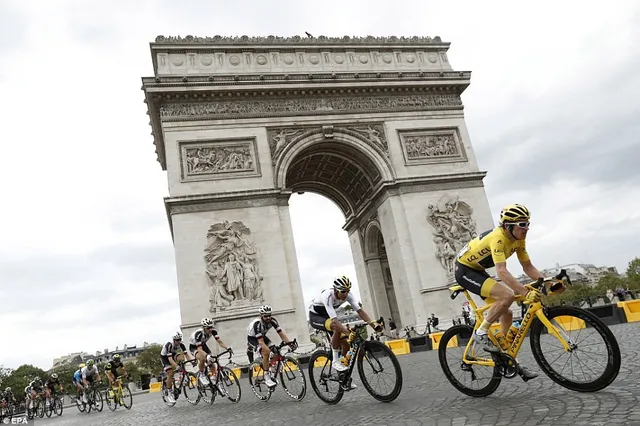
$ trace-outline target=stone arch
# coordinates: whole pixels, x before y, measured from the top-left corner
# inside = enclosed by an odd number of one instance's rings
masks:
[[[359,138],[345,131],[336,130],[329,138],[320,131],[307,133],[284,148],[276,161],[274,174],[277,187],[297,192],[304,191],[316,192],[330,199],[339,206],[346,218],[356,215],[366,200],[370,198],[384,182],[393,181],[394,173],[389,161],[380,150],[373,147],[371,142],[365,143]]]

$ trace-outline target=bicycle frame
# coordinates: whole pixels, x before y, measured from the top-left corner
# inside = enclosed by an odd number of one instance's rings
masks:
[[[571,347],[556,326],[554,326],[544,313],[544,305],[540,302],[529,304],[523,295],[516,295],[515,301],[530,305],[526,313],[522,320],[519,330],[506,350],[502,349],[497,339],[492,333],[488,333],[488,337],[501,352],[515,359],[524,341],[524,336],[526,335],[534,321],[534,317],[537,317],[547,329],[549,333],[554,336],[559,340],[566,351],[571,350]],[[476,315],[476,322],[473,331],[475,332],[480,326],[484,319],[484,313],[493,306],[493,301],[479,308],[477,306],[468,291],[461,286],[457,285],[449,288],[453,293],[451,298],[455,298],[461,291],[465,296]],[[494,367],[496,362],[492,359],[474,357],[471,359],[467,356],[475,343],[470,339],[463,353],[463,363]],[[527,285],[538,288],[546,282],[562,278],[555,277],[555,278],[540,279]]]

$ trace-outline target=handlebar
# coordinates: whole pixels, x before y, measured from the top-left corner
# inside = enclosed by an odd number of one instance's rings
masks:
[[[546,286],[542,286],[547,282],[554,281],[560,281],[566,280],[568,285],[572,285],[570,278],[565,269],[561,269],[559,275],[558,273],[555,277],[539,278],[534,282],[530,284],[531,287],[537,289],[542,289],[543,294],[547,295],[547,290]],[[553,284],[552,286],[552,292],[553,290]]]
[[[272,345],[268,348],[270,349],[272,353],[276,353],[279,354],[281,349],[286,346],[289,346],[289,351],[287,352],[294,352],[291,348],[292,344],[296,346],[297,346],[297,338],[295,338],[291,341],[290,342],[286,342],[282,341],[280,344],[276,345]]]

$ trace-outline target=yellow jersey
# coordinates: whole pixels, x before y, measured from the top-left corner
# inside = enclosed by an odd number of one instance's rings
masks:
[[[483,270],[489,268],[494,267],[496,263],[505,262],[513,253],[517,253],[518,259],[522,262],[530,259],[526,249],[525,240],[511,240],[508,235],[506,230],[500,226],[494,229],[483,233],[474,238],[461,249],[457,256],[457,260],[462,264],[477,270]]]

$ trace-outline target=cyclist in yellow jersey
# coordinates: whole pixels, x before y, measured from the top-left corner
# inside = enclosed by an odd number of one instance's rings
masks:
[[[522,204],[513,204],[501,209],[499,226],[476,237],[463,247],[457,256],[455,267],[455,277],[458,284],[473,293],[479,295],[484,299],[490,298],[496,302],[488,311],[484,320],[472,338],[484,349],[489,352],[500,352],[487,337],[491,324],[499,319],[501,330],[506,337],[511,326],[513,317],[509,308],[514,301],[515,293],[525,295],[528,302],[540,301],[540,292],[535,289],[529,289],[518,282],[506,267],[506,260],[515,253],[526,274],[533,280],[544,277],[532,263],[526,250],[525,240],[530,224],[530,211]],[[519,364],[518,372],[525,381],[539,376]],[[501,283],[492,278],[485,270],[494,266]]]

